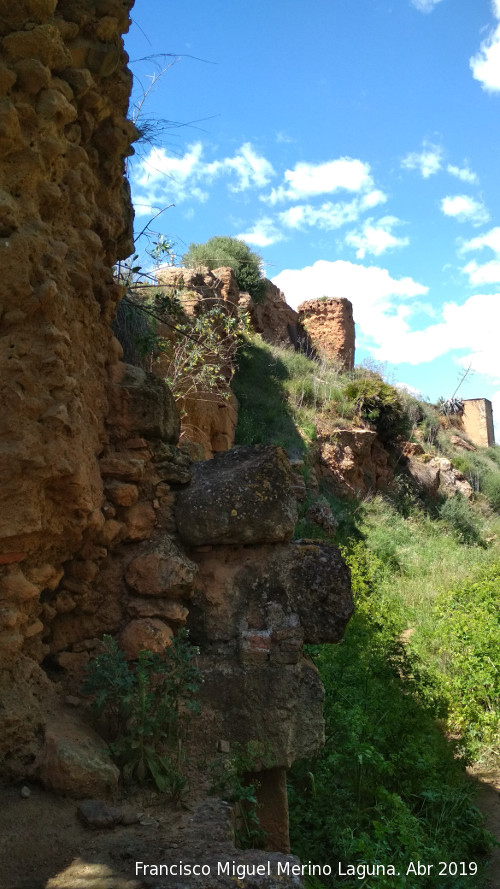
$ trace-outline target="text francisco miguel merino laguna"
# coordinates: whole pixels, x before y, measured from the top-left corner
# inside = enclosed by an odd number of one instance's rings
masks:
[[[225,875],[242,879],[251,876],[329,876],[333,874],[340,876],[353,876],[361,880],[368,875],[375,876],[400,875],[393,865],[371,864],[364,863],[355,865],[338,862],[336,869],[328,864],[296,863],[289,860],[268,861],[258,864],[226,860],[203,864],[199,863],[178,862],[169,864],[148,864],[141,861],[135,861],[135,876],[219,876]],[[405,874],[428,875],[434,866],[419,862],[410,862]],[[470,871],[459,871],[469,875]],[[464,861],[459,863],[465,867]]]

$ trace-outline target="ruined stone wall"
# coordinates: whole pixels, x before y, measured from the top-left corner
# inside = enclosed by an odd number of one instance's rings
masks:
[[[492,403],[488,399],[482,398],[477,399],[468,399],[464,400],[464,412],[462,418],[464,430],[467,435],[474,444],[479,447],[490,447],[495,444]]]
[[[46,653],[43,594],[56,588],[63,574],[63,564],[83,545],[84,535],[101,532],[107,521],[102,511],[103,489],[97,458],[106,443],[107,381],[120,352],[109,325],[122,291],[111,278],[112,263],[132,251],[131,210],[123,169],[136,130],[126,117],[131,81],[120,33],[128,29],[130,0],[0,0],[0,350],[2,411],[0,418],[0,662],[11,676],[2,676],[1,693],[19,700],[19,683],[43,684],[43,677],[33,667]]]
[[[102,740],[89,729],[79,691],[85,665],[100,648],[103,633],[113,633],[129,659],[145,648],[161,651],[187,619],[191,598],[196,595],[192,629],[203,646],[208,737],[218,740],[271,742],[277,761],[264,785],[263,807],[275,808],[275,843],[287,847],[285,769],[298,757],[314,753],[322,743],[322,687],[316,672],[302,652],[303,641],[338,641],[352,610],[348,571],[333,546],[290,543],[296,519],[294,488],[287,456],[278,448],[233,451],[191,468],[189,454],[178,445],[180,423],[172,395],[161,379],[121,362],[122,349],[109,328],[122,292],[110,273],[114,262],[132,252],[131,208],[123,171],[136,128],[125,119],[131,82],[120,36],[128,27],[129,0],[0,0],[0,350],[2,411],[0,425],[0,772],[24,780],[35,778],[54,791],[78,797],[104,793],[116,787],[119,775]],[[231,275],[220,269],[217,300],[233,311],[236,296]],[[216,582],[219,564],[226,578],[223,590]]]
[[[306,331],[314,348],[328,358],[337,358],[344,370],[352,370],[354,366],[355,344],[355,331],[352,306],[351,302],[344,298],[311,299],[298,306],[299,321]]]
[[[266,287],[262,299],[256,304],[252,299],[248,299],[247,307],[250,314],[253,329],[260,334],[265,341],[274,344],[284,346],[299,346],[299,337],[305,333],[299,329],[298,314],[287,304],[285,294],[274,284],[266,279]]]

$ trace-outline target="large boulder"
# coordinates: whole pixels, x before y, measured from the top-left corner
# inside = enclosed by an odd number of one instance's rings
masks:
[[[267,653],[263,661],[286,663],[285,652],[292,648],[292,640],[299,639],[312,644],[340,641],[353,610],[349,570],[336,547],[320,541],[297,541],[289,544],[245,548],[223,547],[195,554],[199,569],[190,620],[200,643],[237,640],[241,660],[248,661],[248,648]]]
[[[281,542],[291,539],[297,518],[297,503],[292,489],[293,479],[288,459],[282,448],[259,445],[254,447],[243,446],[218,454],[211,460],[194,464],[192,483],[178,495],[176,514],[177,526],[182,539],[187,545],[250,544]]]
[[[91,729],[82,723],[61,717],[45,727],[45,743],[40,759],[39,776],[45,787],[58,793],[77,798],[84,798],[105,796],[117,789],[119,777],[119,769],[112,763],[106,743]]]

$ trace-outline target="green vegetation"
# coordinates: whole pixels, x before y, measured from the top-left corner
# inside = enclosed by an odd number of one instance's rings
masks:
[[[470,483],[474,491],[482,494],[496,511],[500,512],[500,447],[496,446],[476,452],[470,452],[466,451],[453,458],[454,465],[461,471]]]
[[[257,811],[258,807],[257,792],[260,783],[254,774],[257,768],[270,768],[275,765],[275,759],[270,751],[260,742],[249,741],[244,745],[233,743],[228,754],[222,754],[211,764],[212,782],[211,792],[219,795],[234,807],[235,829],[235,842],[237,847],[244,849],[264,847],[266,835],[260,826]]]
[[[143,783],[152,778],[157,789],[175,799],[179,798],[188,783],[182,772],[182,740],[190,714],[199,712],[195,698],[200,678],[195,661],[197,649],[188,643],[186,633],[180,633],[162,655],[145,650],[141,651],[136,661],[129,663],[113,638],[105,635],[102,650],[89,664],[87,676],[82,692],[93,697],[92,711],[99,728],[108,741],[111,754],[120,768],[125,782]]]
[[[303,354],[279,347],[265,344],[259,336],[247,336],[238,358],[238,369],[232,385],[240,403],[239,424],[237,430],[237,442],[254,444],[264,442],[283,445],[290,452],[305,453],[315,437],[315,422],[319,415],[324,415],[332,426],[365,420],[389,434],[392,430],[396,439],[408,425],[403,403],[397,391],[383,382],[379,376],[362,368],[349,374],[343,373],[332,363],[314,361]]]
[[[225,236],[216,236],[201,244],[191,243],[188,250],[182,257],[182,263],[188,267],[206,266],[210,269],[227,266],[233,269],[240,291],[248,292],[257,303],[262,298],[265,290],[265,282],[262,271],[262,258],[242,241],[236,238]]]
[[[200,311],[194,315],[185,311],[185,302],[194,295],[182,289],[171,289],[167,292],[160,288],[140,288],[123,299],[119,305],[114,323],[114,331],[124,350],[124,360],[149,370],[157,363],[161,363],[165,381],[169,386],[182,411],[182,400],[198,393],[213,393],[225,400],[229,395],[235,357],[241,343],[241,337],[248,328],[248,317],[243,311],[229,314],[223,305],[200,306]]]
[[[497,495],[500,485],[500,448],[472,451],[454,449],[451,436],[459,432],[456,417],[441,418],[435,408],[391,387],[375,372],[358,367],[351,375],[284,349],[268,346],[254,336],[243,346],[233,386],[241,405],[236,439],[240,443],[270,443],[282,445],[292,457],[301,456],[306,482],[317,457],[316,428],[334,440],[336,428],[361,424],[375,428],[390,447],[401,437],[421,443],[427,452],[448,457],[477,491],[472,503],[459,494],[450,498],[425,496],[403,471],[397,471],[390,493],[367,496],[364,500],[340,500],[323,479],[317,494],[308,492],[295,533],[301,537],[326,537],[325,532],[306,518],[307,509],[317,499],[327,500],[339,526],[334,542],[341,545],[351,570],[356,609],[342,644],[315,646],[310,651],[325,684],[326,746],[316,759],[295,764],[290,774],[291,848],[306,862],[393,863],[401,876],[376,877],[376,885],[386,889],[457,889],[484,885],[480,863],[491,842],[473,803],[473,786],[464,773],[464,762],[474,760],[498,764],[500,715],[500,628],[498,615],[500,511]],[[440,860],[472,863],[466,877],[458,872],[423,877],[406,872],[409,860],[437,864]],[[307,888],[371,886],[370,879],[314,877],[306,878]]]
[[[428,665],[427,677],[437,687],[445,703],[449,729],[459,735],[461,750],[469,758],[495,762],[500,758],[500,671],[499,667],[500,633],[499,593],[500,587],[500,562],[480,572],[475,581],[463,583],[455,588],[439,595],[432,604],[431,620],[420,626],[412,642],[412,648],[418,657]]]
[[[490,844],[481,826],[481,817],[471,801],[471,791],[453,749],[434,724],[431,700],[427,707],[420,702],[415,678],[407,676],[405,647],[400,640],[405,618],[393,599],[380,592],[380,581],[385,567],[358,544],[345,553],[353,571],[356,612],[340,645],[314,647],[311,651],[325,686],[326,745],[315,760],[296,763],[291,771],[290,796],[292,848],[304,861],[393,864],[401,876],[377,876],[376,884],[384,889],[423,886],[450,889],[481,884],[470,877],[438,876],[438,861],[478,861]],[[356,876],[339,881],[324,878],[307,883],[312,889],[340,885],[354,889],[361,884]],[[425,879],[406,873],[409,862],[421,860],[434,865],[434,875]]]

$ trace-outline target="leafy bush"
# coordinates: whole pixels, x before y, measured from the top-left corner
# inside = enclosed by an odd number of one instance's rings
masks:
[[[482,545],[484,542],[481,533],[481,525],[477,514],[467,499],[461,493],[456,492],[453,496],[447,499],[440,508],[439,513],[441,518],[448,524],[452,531],[460,542],[471,545]]]
[[[234,807],[235,825],[235,840],[237,847],[244,849],[263,848],[266,838],[266,833],[259,825],[257,792],[259,785],[259,781],[255,774],[256,769],[271,768],[275,765],[276,761],[270,750],[262,742],[250,741],[243,745],[233,741],[231,753],[221,754],[211,765],[212,781],[211,792],[221,796]]]
[[[500,459],[496,451],[500,452],[500,448],[495,447],[472,452],[467,452],[453,457],[454,466],[462,472],[470,483],[474,491],[481,493],[485,496],[494,510],[500,513]]]
[[[200,712],[194,697],[199,687],[200,674],[194,660],[198,650],[189,644],[185,633],[180,633],[162,655],[145,650],[141,651],[137,660],[129,663],[112,636],[104,636],[103,651],[89,663],[86,680],[82,689],[83,693],[93,696],[92,710],[95,720],[108,741],[111,754],[119,766],[126,782],[138,781],[142,783],[151,778],[160,792],[166,792],[175,798],[180,796],[187,782],[181,772],[182,736],[189,714]]]
[[[354,375],[344,388],[344,393],[354,404],[356,414],[360,420],[368,421],[374,425],[381,440],[385,442],[394,442],[401,438],[408,439],[412,430],[412,423],[400,393],[394,387],[383,381],[378,374],[364,371]]]
[[[188,250],[182,257],[183,264],[189,267],[204,266],[213,269],[227,265],[233,269],[239,289],[249,293],[256,303],[263,298],[266,286],[262,271],[262,258],[239,239],[226,236],[214,236],[204,243],[191,243]]]

